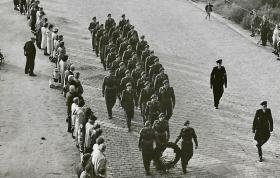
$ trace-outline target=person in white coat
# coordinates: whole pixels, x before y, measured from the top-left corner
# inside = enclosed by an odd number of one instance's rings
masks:
[[[59,65],[61,77],[61,83],[63,87],[64,85],[65,72],[70,65],[70,63],[68,59],[68,55],[64,55],[64,57],[60,60]]]
[[[106,177],[107,161],[106,157],[104,153],[106,149],[106,145],[104,144],[100,144],[98,149],[93,151],[92,156],[92,165],[93,163],[95,177]]]
[[[54,27],[52,35],[52,43],[53,49],[51,53],[51,57],[55,57],[55,41],[57,40],[58,34],[58,28],[56,27]]]
[[[273,53],[279,57],[279,51],[278,46],[280,39],[279,35],[280,35],[279,25],[277,24],[276,24],[273,34],[273,45],[274,49]]]
[[[47,35],[48,23],[45,23],[41,29],[42,36],[41,45],[41,49],[44,50],[44,55],[47,55],[46,47],[47,45]]]
[[[47,33],[47,54],[50,55],[51,55],[51,54],[53,50],[53,44],[52,37],[53,25],[51,24],[50,23],[48,29],[46,33]]]
[[[75,127],[75,123],[77,115],[77,113],[79,98],[77,97],[76,96],[73,100],[73,102],[71,106],[71,115],[72,123],[71,121],[72,127],[71,126],[72,134],[72,138],[75,139],[76,137],[74,133]]]

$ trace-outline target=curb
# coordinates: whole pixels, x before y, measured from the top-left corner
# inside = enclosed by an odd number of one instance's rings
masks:
[[[240,26],[237,24],[227,19],[219,14],[218,14],[212,11],[211,16],[216,19],[220,22],[228,27],[240,35],[256,45],[256,46],[260,46],[260,45],[256,44],[260,41],[253,37],[251,37],[249,31],[244,29]],[[204,9],[204,5],[206,4],[199,2],[195,2],[191,0],[186,1],[191,4],[198,9],[202,10],[200,11],[205,11]],[[272,47],[268,46],[261,46],[261,47],[265,49],[272,49]]]

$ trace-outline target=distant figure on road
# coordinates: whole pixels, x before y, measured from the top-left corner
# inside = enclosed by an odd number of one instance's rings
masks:
[[[208,3],[205,7],[205,10],[207,14],[205,18],[207,21],[207,18],[208,16],[210,21],[210,17],[212,10],[213,5],[209,2],[211,1],[208,1]]]
[[[255,36],[255,32],[257,27],[257,14],[255,9],[253,9],[250,13],[251,17],[252,15],[251,24],[251,35],[249,36],[254,37]]]
[[[211,73],[210,84],[210,88],[213,89],[214,101],[214,106],[217,110],[218,108],[219,102],[223,94],[224,90],[223,86],[224,84],[226,89],[227,87],[227,78],[226,71],[224,66],[222,66],[222,59],[220,59],[216,61],[216,62],[218,66],[214,67]]]
[[[35,58],[36,54],[36,48],[34,44],[36,40],[34,37],[31,37],[31,40],[25,43],[24,48],[24,54],[26,57],[25,74],[28,74],[28,72],[30,76],[37,76],[34,73]]]
[[[155,141],[155,132],[153,128],[152,130],[151,124],[148,120],[147,122],[146,120],[145,125],[140,131],[138,145],[140,151],[142,151],[142,155],[144,167],[146,172],[146,175],[150,175],[150,165],[151,161],[153,158],[154,154],[154,150],[153,146]]]
[[[253,127],[252,129],[255,134],[254,138],[257,142],[257,145],[259,157],[259,162],[261,162],[263,161],[262,154],[262,145],[266,143],[270,137],[270,132],[274,131],[273,130],[273,120],[272,116],[271,111],[268,107],[267,109],[267,101],[263,101],[260,105],[262,106],[262,108],[257,110],[255,116],[253,123]]]
[[[189,160],[192,158],[193,154],[193,144],[192,139],[194,140],[195,144],[195,149],[199,148],[198,147],[197,135],[196,134],[194,129],[189,126],[190,122],[187,120],[184,124],[185,127],[181,129],[180,135],[177,138],[175,142],[176,145],[181,138],[183,139],[183,140],[181,144],[181,162],[184,175],[187,171],[186,170]]]
[[[96,21],[96,17],[94,17],[93,16],[92,21],[89,26],[88,29],[90,31],[92,38],[92,47],[93,51],[95,50],[96,40],[95,42],[96,38],[96,34],[99,23],[99,22]]]

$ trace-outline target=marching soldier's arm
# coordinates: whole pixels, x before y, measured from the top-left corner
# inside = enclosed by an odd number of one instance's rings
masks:
[[[257,110],[254,118],[252,130],[254,134],[255,133],[257,125],[258,114],[258,110]]]
[[[213,86],[214,74],[214,69],[216,68],[213,68],[210,76],[210,88],[214,87]]]
[[[142,134],[143,128],[142,128],[139,133],[138,146],[139,149],[141,149],[141,145],[143,137]]]
[[[176,101],[175,95],[173,87],[171,87],[171,96],[173,104],[173,109],[175,107]]]
[[[271,112],[271,110],[269,110],[269,118],[270,132],[274,131],[273,130],[273,120]]]
[[[195,143],[195,146],[198,147],[197,135],[196,134],[194,128],[193,130],[193,139]]]
[[[224,67],[224,83],[226,89],[227,87],[227,78],[226,69]]]
[[[182,130],[181,130],[179,135],[175,141],[175,144],[179,143],[178,142],[182,137]]]
[[[104,96],[105,87],[106,83],[105,85],[106,80],[106,76],[103,80],[102,89],[102,96]]]

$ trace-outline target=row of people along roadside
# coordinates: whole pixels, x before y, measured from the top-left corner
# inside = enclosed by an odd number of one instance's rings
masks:
[[[26,58],[26,62],[25,73],[34,77],[37,75],[33,72],[35,63],[36,51],[35,43],[38,49],[43,51],[44,55],[49,56],[50,61],[56,64],[55,65],[53,79],[63,87],[61,93],[66,97],[67,119],[66,118],[67,126],[67,131],[72,134],[72,138],[75,139],[76,146],[80,153],[81,161],[76,168],[77,178],[83,178],[88,177],[97,178],[106,177],[106,173],[107,161],[104,153],[106,149],[105,140],[102,136],[103,131],[100,124],[98,122],[96,117],[90,107],[86,106],[83,96],[83,88],[79,78],[81,73],[76,72],[74,64],[71,64],[64,45],[63,36],[59,34],[59,28],[48,22],[48,19],[42,7],[40,7],[40,1],[31,0],[27,2],[25,1],[14,1],[14,9],[19,10],[21,14],[26,15],[28,20],[31,31],[34,35],[24,46],[24,50]]]

